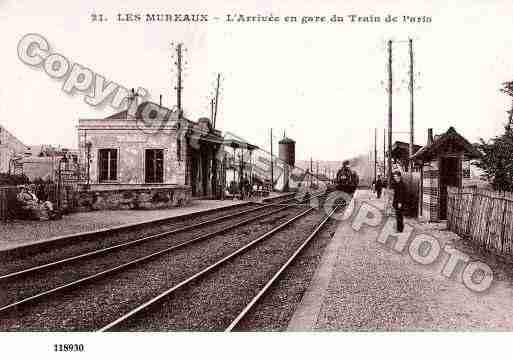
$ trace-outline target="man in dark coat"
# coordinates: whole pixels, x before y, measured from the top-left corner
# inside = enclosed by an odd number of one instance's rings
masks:
[[[249,190],[250,184],[246,173],[243,178],[242,177],[239,185],[240,189],[241,199],[244,199],[249,197]]]
[[[250,181],[249,180],[246,174],[244,177],[244,191],[245,197],[249,198],[251,195],[252,190]]]
[[[379,199],[380,199],[382,192],[382,190],[384,186],[383,179],[382,181],[381,175],[378,175],[378,177],[374,183],[374,188],[376,192],[378,200]]]
[[[392,205],[395,210],[396,214],[396,228],[398,232],[403,232],[404,226],[403,219],[404,205],[405,207],[407,193],[406,192],[406,187],[401,177],[401,174],[398,170],[393,173],[393,183],[394,195]]]

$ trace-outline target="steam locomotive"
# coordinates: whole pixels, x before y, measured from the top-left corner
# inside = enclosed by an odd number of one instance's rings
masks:
[[[355,191],[358,185],[359,181],[359,177],[357,173],[351,169],[349,165],[349,161],[344,161],[342,168],[338,170],[335,181],[337,191],[342,191],[352,195]]]

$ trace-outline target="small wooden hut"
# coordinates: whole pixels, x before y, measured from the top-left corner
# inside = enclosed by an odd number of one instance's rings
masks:
[[[424,220],[431,221],[437,221],[446,219],[447,215],[447,186],[462,187],[463,168],[462,165],[463,161],[478,158],[481,156],[480,152],[467,140],[462,136],[451,126],[446,132],[433,139],[432,129],[428,129],[428,143],[414,154],[412,158],[415,162],[421,166],[421,171],[419,211],[419,217]]]

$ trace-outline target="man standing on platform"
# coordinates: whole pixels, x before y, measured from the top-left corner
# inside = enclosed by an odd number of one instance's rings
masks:
[[[398,232],[403,232],[404,227],[403,218],[403,214],[406,197],[406,188],[399,171],[395,171],[393,174],[393,182],[392,186],[394,191],[394,195],[392,205],[395,210],[396,216],[396,228]]]
[[[380,199],[384,185],[383,181],[380,174],[378,177],[374,183],[374,190],[375,190],[377,195],[377,199]]]

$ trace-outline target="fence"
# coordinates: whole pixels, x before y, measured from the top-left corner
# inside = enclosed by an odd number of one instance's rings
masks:
[[[77,205],[77,198],[75,194],[77,190],[78,185],[73,183],[69,183],[65,184],[62,184],[60,190],[60,201],[59,203],[58,193],[59,189],[57,184],[45,184],[42,190],[39,191],[45,193],[45,195],[41,196],[38,194],[38,198],[43,199],[50,201],[56,205],[60,205],[61,209],[66,212],[72,211]],[[36,194],[39,192],[35,191]]]
[[[7,186],[3,187],[0,187],[0,220],[4,221],[15,216],[16,201],[16,197],[18,192],[17,188],[14,186]]]
[[[475,187],[468,187],[462,188],[448,187],[448,194],[447,207],[448,227],[450,230],[490,251],[500,254],[509,255],[513,255],[513,193],[496,192]]]

